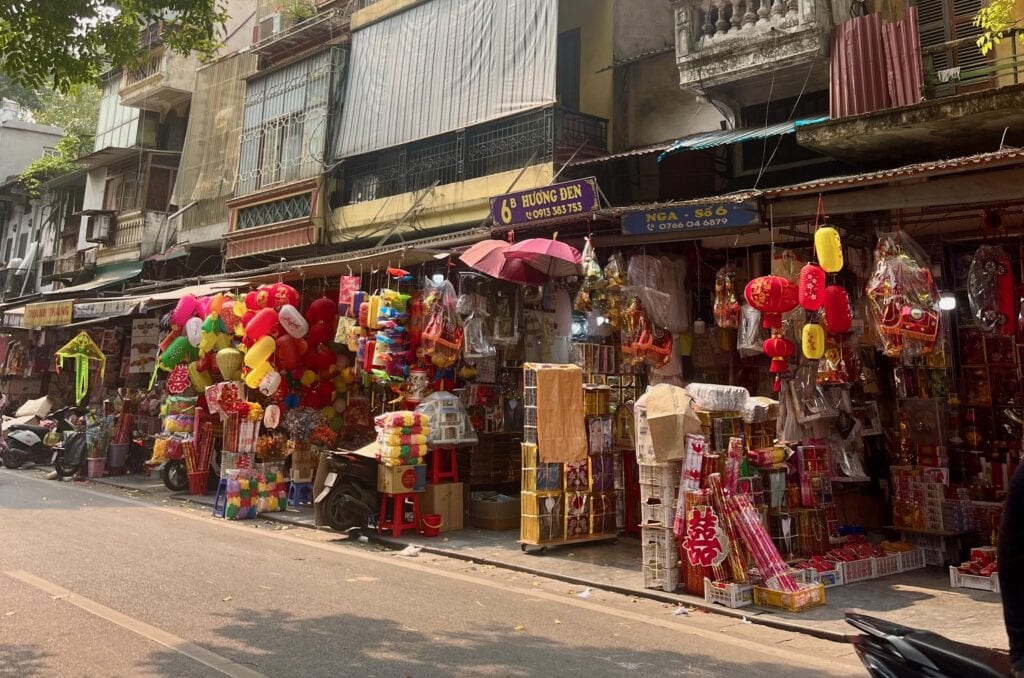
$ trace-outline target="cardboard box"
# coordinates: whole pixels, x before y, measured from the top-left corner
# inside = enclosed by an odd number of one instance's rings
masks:
[[[490,492],[472,493],[470,500],[470,524],[474,527],[491,530],[509,530],[518,529],[520,525],[521,504],[518,497],[511,497]]]
[[[427,514],[438,514],[442,516],[441,532],[446,532],[460,530],[464,528],[464,483],[445,483],[434,485],[428,485],[420,502],[420,510],[421,516]]]
[[[417,492],[423,492],[426,488],[426,465],[418,465],[386,466],[382,464],[378,466],[378,491],[387,494],[397,494]]]

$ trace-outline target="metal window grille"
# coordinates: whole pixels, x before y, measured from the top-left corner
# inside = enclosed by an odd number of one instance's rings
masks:
[[[531,163],[564,162],[575,154],[578,159],[606,154],[607,122],[600,118],[553,108],[539,110],[505,118],[407,145],[359,156],[346,161],[342,173],[346,187],[346,204],[358,203],[425,188],[436,182],[446,184],[519,169]]]
[[[311,216],[312,196],[309,192],[301,195],[293,196],[279,200],[239,209],[236,225],[237,230],[266,225]]]

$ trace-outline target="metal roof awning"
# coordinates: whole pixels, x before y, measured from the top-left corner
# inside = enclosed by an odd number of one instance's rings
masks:
[[[108,265],[99,268],[94,278],[88,282],[42,293],[47,297],[70,295],[82,292],[91,292],[112,285],[125,282],[136,277],[141,273],[143,266],[142,262],[123,262]]]
[[[672,142],[664,142],[599,157],[582,159],[571,162],[568,166],[575,167],[593,165],[626,158],[635,157],[640,157],[657,153],[663,153],[671,146]]]
[[[685,151],[704,150],[722,146],[775,137],[795,133],[798,128],[823,122],[829,120],[828,115],[820,117],[790,121],[762,127],[740,129],[736,130],[718,130],[698,134],[678,140],[667,148],[658,158],[659,163],[667,157],[676,153]]]
[[[175,301],[186,295],[192,295],[196,297],[201,297],[249,285],[250,280],[224,280],[185,286],[171,290],[151,293],[138,297],[143,301],[142,308],[146,310],[161,303]]]

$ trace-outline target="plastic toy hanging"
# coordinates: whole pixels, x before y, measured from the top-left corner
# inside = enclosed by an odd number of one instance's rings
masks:
[[[1015,315],[1015,306],[1013,272],[1011,261],[1001,246],[984,245],[979,247],[971,262],[968,275],[968,294],[972,316],[984,332],[1011,335],[1015,333],[1015,327],[1012,321]]]
[[[740,324],[740,306],[736,295],[737,279],[737,271],[734,264],[729,263],[718,271],[716,277],[713,313],[716,325],[720,328],[737,329]]]

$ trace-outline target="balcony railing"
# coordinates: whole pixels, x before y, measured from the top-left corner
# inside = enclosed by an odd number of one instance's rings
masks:
[[[528,165],[600,156],[607,153],[607,121],[601,118],[557,108],[547,108],[502,119],[406,145],[359,156],[348,160],[343,164],[342,175],[345,184],[344,203],[351,204],[423,189],[434,184],[448,184],[519,169]]]
[[[972,35],[921,49],[925,99],[931,99],[1024,82],[1024,54],[1020,53],[1018,42],[1021,31],[1013,31],[1000,43],[1009,46],[1009,54],[999,58],[982,55],[976,43],[977,37]]]
[[[78,251],[67,254],[61,256],[56,259],[54,270],[55,276],[72,276],[76,274],[84,268],[84,251]]]
[[[129,88],[146,79],[164,71],[167,55],[164,49],[161,47],[155,49],[144,57],[145,61],[142,64],[126,69],[122,77],[121,89]]]
[[[116,247],[137,245],[142,243],[145,227],[145,212],[137,212],[117,217],[113,239],[111,246]]]

